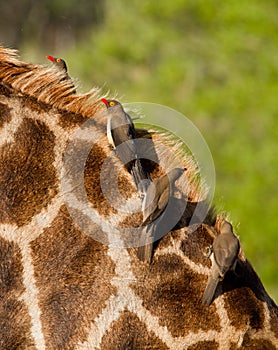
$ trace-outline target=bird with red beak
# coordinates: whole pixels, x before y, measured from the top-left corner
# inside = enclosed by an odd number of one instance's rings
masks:
[[[108,100],[102,97],[101,101],[106,105],[108,114],[107,115],[107,135],[109,143],[113,148],[122,162],[131,173],[133,176],[136,185],[139,191],[143,193],[146,191],[149,178],[148,173],[143,168],[140,160],[138,157],[138,152],[136,144],[134,125],[129,115],[125,111],[121,103],[116,100]]]
[[[64,74],[64,77],[60,80],[64,81],[66,80],[71,82],[72,83],[72,87],[70,93],[74,94],[76,93],[76,89],[74,83],[68,74],[67,66],[65,61],[61,58],[57,58],[52,56],[46,56],[47,59],[50,60],[57,69],[59,71]]]
[[[56,58],[52,56],[46,56],[46,58],[52,62],[53,62],[54,65],[60,70],[65,72],[66,74],[67,72],[67,67],[66,63],[63,59],[59,58]]]

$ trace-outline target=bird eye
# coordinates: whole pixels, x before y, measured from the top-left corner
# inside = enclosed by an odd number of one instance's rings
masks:
[[[59,58],[57,58],[56,61],[58,63],[62,60]]]
[[[115,104],[115,103],[116,102],[112,101],[109,103],[112,108]]]

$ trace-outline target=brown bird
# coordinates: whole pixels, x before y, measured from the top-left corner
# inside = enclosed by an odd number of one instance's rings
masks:
[[[67,75],[68,73],[67,66],[65,61],[64,60],[60,58],[56,58],[52,56],[46,56],[47,59],[53,62],[53,63],[56,67],[62,71],[64,71]]]
[[[102,102],[107,106],[108,111],[107,130],[107,134],[108,140],[110,144],[114,149],[121,144],[126,141],[132,140],[131,142],[127,142],[128,147],[130,151],[129,152],[132,158],[129,158],[128,162],[136,156],[136,150],[135,145],[133,140],[135,137],[135,130],[134,125],[130,117],[124,110],[120,102],[113,100],[106,100],[105,98],[101,98]]]
[[[206,288],[203,295],[202,302],[205,305],[209,306],[213,300],[215,293],[217,287],[219,282],[224,279],[226,273],[230,270],[234,270],[236,266],[238,254],[239,254],[240,246],[239,240],[233,232],[233,227],[228,221],[224,221],[220,230],[220,234],[215,238],[213,242],[211,255],[212,263],[211,274],[208,280]]]
[[[135,130],[134,125],[130,117],[124,110],[120,102],[113,100],[108,100],[102,97],[101,101],[106,105],[108,111],[107,124],[107,134],[108,140],[110,144],[116,152],[118,156],[122,162],[132,174],[134,178],[137,187],[140,191],[144,193],[146,191],[148,182],[149,176],[143,168],[137,152],[135,136]]]
[[[163,213],[166,208],[171,196],[173,196],[174,186],[176,181],[184,172],[187,168],[174,168],[167,174],[158,179],[156,179],[149,185],[146,193],[144,197],[142,206],[143,214],[143,221],[142,226],[144,226],[142,230],[142,243],[143,245],[138,248],[137,253],[139,259],[145,262],[150,263],[152,259],[153,251],[153,242],[143,244],[153,239],[154,233],[157,223],[155,222]]]
[[[64,73],[64,77],[60,80],[63,81],[67,81],[71,82],[70,93],[70,94],[74,94],[76,93],[76,89],[73,81],[69,75],[68,74],[67,66],[65,61],[61,58],[56,58],[52,56],[46,56],[46,58],[52,62],[53,62],[54,66],[61,72]]]

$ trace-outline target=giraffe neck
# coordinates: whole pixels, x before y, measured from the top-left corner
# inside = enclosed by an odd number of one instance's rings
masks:
[[[219,231],[222,218],[211,209],[202,225],[188,226],[197,203],[201,201],[200,189],[194,181],[194,167],[186,154],[183,161],[193,180],[188,184],[180,184],[179,191],[189,198],[181,219],[174,229],[157,242],[152,265],[139,262],[134,249],[128,247],[130,229],[140,226],[143,214],[137,209],[138,195],[131,177],[109,150],[106,134],[106,122],[99,103],[99,93],[96,89],[85,95],[73,94],[69,83],[57,72],[48,68],[19,61],[14,51],[0,48],[0,163],[0,182],[1,186],[0,211],[0,308],[2,324],[0,338],[0,349],[112,349],[131,348],[135,349],[252,348],[274,348],[277,344],[277,308],[268,295],[250,264],[242,255],[237,272],[239,277],[229,274],[224,279],[221,292],[209,308],[200,304],[211,265],[204,252]],[[152,138],[159,158],[167,164],[173,153],[167,151],[170,142],[158,134]],[[148,165],[153,176],[161,177],[161,169]],[[101,177],[107,181],[106,185],[114,190],[107,193],[101,187]],[[112,188],[118,182],[117,191]],[[109,166],[105,167],[108,158]]]

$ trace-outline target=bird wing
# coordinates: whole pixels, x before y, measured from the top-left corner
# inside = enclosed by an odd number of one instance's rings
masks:
[[[147,225],[153,221],[152,218],[154,212],[155,212],[157,205],[157,200],[155,183],[154,182],[150,182],[147,191],[143,200],[142,206],[143,216],[143,225]]]
[[[128,136],[133,139],[135,138],[135,128],[133,123],[132,120],[128,114],[124,112],[125,116],[126,124],[130,125],[129,126],[128,132]]]
[[[111,131],[111,137],[113,140],[114,147],[118,147],[117,150],[118,155],[122,162],[125,164],[129,163],[132,160],[137,158],[136,146],[132,136],[134,135],[133,128],[133,124],[130,124],[129,120],[124,112],[120,111],[114,111],[111,117],[109,126]]]
[[[153,249],[153,242],[149,242],[153,234],[153,225],[147,226],[152,223],[154,214],[157,206],[156,189],[154,182],[150,182],[145,195],[142,205],[143,217],[143,221],[140,236],[140,245],[137,250],[137,254],[139,259],[144,262],[150,263],[152,259]]]
[[[123,110],[122,106],[115,106],[117,107],[113,107],[110,109],[111,117],[111,132],[112,132],[116,129],[121,128],[122,132],[121,135],[122,139],[120,139],[118,144],[122,142],[127,140],[132,139],[135,137],[135,130],[134,125],[129,115]]]
[[[142,230],[140,238],[140,243],[142,245],[137,248],[137,254],[138,258],[142,261],[150,264],[152,259],[153,251],[153,242],[150,242],[151,238],[152,238],[153,228],[148,226],[146,226],[142,228]]]
[[[149,185],[146,196],[146,205],[142,207],[147,209],[143,210],[143,216],[144,220],[143,224],[148,224],[152,222],[158,218],[162,214],[168,203],[170,194],[170,189],[167,175],[162,177],[156,180],[150,185]]]
[[[210,276],[208,280],[207,285],[204,292],[202,300],[202,304],[208,306],[212,303],[215,293],[217,287],[219,282],[219,277],[214,278],[213,276]]]
[[[114,139],[114,142],[116,146],[117,146],[123,142],[132,139],[132,133],[130,124],[126,122],[126,119],[121,115],[117,114],[113,114],[111,117],[110,128],[111,126],[111,133]]]
[[[231,234],[227,235],[227,239],[222,239],[221,242],[217,248],[213,248],[214,250],[214,254],[215,260],[219,268],[220,274],[221,272],[221,277],[223,277],[227,271],[231,269],[231,268],[234,264],[238,254],[239,250],[239,242],[236,236],[234,235],[229,235]],[[227,234],[221,234],[223,236]]]
[[[134,179],[137,189],[142,193],[146,194],[148,187],[150,183],[150,177],[148,173],[144,168],[141,163],[140,159],[136,159],[132,165],[131,169],[131,173]]]
[[[157,206],[160,211],[163,212],[166,207],[168,203],[170,195],[170,188],[171,187],[167,186],[166,187],[159,197]]]
[[[208,306],[211,304],[214,298],[215,292],[217,288],[218,284],[220,280],[220,275],[219,268],[215,260],[215,257],[213,252],[211,258],[212,258],[212,262],[211,273],[208,279],[208,280],[204,293],[203,292],[202,304]]]

